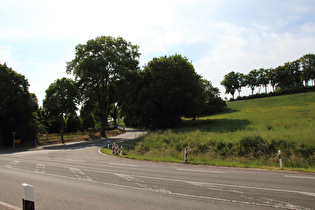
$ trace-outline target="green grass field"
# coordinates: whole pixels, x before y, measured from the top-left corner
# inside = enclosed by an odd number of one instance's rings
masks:
[[[211,116],[205,116],[195,120],[187,119],[177,128],[171,130],[150,132],[145,137],[132,141],[123,143],[125,157],[146,160],[179,162],[183,162],[184,150],[185,146],[189,148],[189,157],[188,162],[192,164],[204,164],[226,166],[279,169],[278,150],[281,150],[284,169],[289,170],[315,171],[315,92],[296,94],[249,100],[229,102],[227,104],[228,108],[226,112]]]

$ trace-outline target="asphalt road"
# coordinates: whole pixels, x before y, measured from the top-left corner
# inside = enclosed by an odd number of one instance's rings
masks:
[[[109,143],[124,141],[142,135],[142,131],[128,130],[128,132],[118,137],[79,144],[54,146],[25,151],[8,151],[0,152],[0,209],[18,209],[22,207],[22,183],[34,185],[35,209],[183,209],[270,209],[274,208],[291,209],[315,209],[315,175],[308,173],[299,173],[279,171],[273,171],[190,165],[188,164],[162,163],[124,159],[100,154],[99,149]]]

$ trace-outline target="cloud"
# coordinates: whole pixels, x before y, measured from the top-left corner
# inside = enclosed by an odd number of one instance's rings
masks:
[[[17,60],[12,57],[12,47],[8,44],[4,45],[0,45],[0,62],[1,64],[6,63],[8,66],[9,67],[13,66],[18,67],[21,65],[21,62]]]
[[[221,94],[225,92],[225,90],[220,84],[224,77],[224,75],[232,71],[239,72],[246,74],[253,69],[266,68],[275,68],[287,62],[293,61],[308,53],[314,53],[315,37],[313,32],[307,35],[302,32],[294,34],[288,32],[282,33],[275,33],[265,26],[254,25],[246,28],[235,25],[231,23],[221,23],[222,28],[217,28],[216,30],[221,31],[222,38],[220,40],[211,50],[197,61],[195,66],[198,72],[199,72],[207,79],[214,82],[214,86],[220,87]],[[312,24],[307,24],[302,26],[302,29],[308,31],[311,27]]]
[[[120,36],[132,43],[140,46],[141,59],[139,64],[143,65],[155,57],[176,54],[182,54],[192,60],[197,72],[209,80],[223,92],[220,82],[225,74],[233,70],[246,73],[255,68],[265,68],[276,67],[288,61],[292,61],[307,53],[314,53],[314,42],[315,28],[313,11],[315,5],[310,1],[280,1],[268,0],[264,1],[242,0],[238,1],[230,0],[166,0],[154,1],[136,0],[132,1],[122,0],[113,1],[103,0],[91,0],[87,1],[67,0],[44,1],[38,0],[12,0],[8,1],[0,0],[1,4],[0,13],[0,31],[5,32],[0,34],[0,59],[19,71],[28,78],[32,89],[41,98],[48,85],[56,79],[65,76],[65,62],[73,59],[76,45],[85,43],[89,40],[101,35]]]

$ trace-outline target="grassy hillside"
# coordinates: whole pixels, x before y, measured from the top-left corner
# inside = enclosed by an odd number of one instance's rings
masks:
[[[123,145],[125,149],[124,153],[126,157],[150,160],[183,162],[184,149],[187,145],[189,149],[189,163],[244,167],[279,168],[278,155],[278,150],[282,151],[283,166],[287,169],[294,169],[310,171],[315,171],[315,92],[310,93],[306,93],[240,101],[229,102],[227,111],[218,115],[201,117],[197,120],[186,119],[181,126],[171,130],[154,132],[150,132],[147,136],[132,142],[127,142]]]

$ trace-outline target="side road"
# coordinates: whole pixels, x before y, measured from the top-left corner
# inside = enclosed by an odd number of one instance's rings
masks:
[[[13,148],[8,149],[0,150],[0,154],[17,152],[33,150],[50,149],[55,149],[67,147],[80,146],[92,144],[97,144],[104,143],[104,145],[110,142],[117,142],[117,143],[126,141],[134,139],[142,136],[146,134],[147,132],[148,131],[129,128],[125,128],[125,133],[119,135],[106,138],[98,139],[89,141],[69,142],[71,143],[60,144],[48,145],[35,147],[23,148],[11,149]]]

